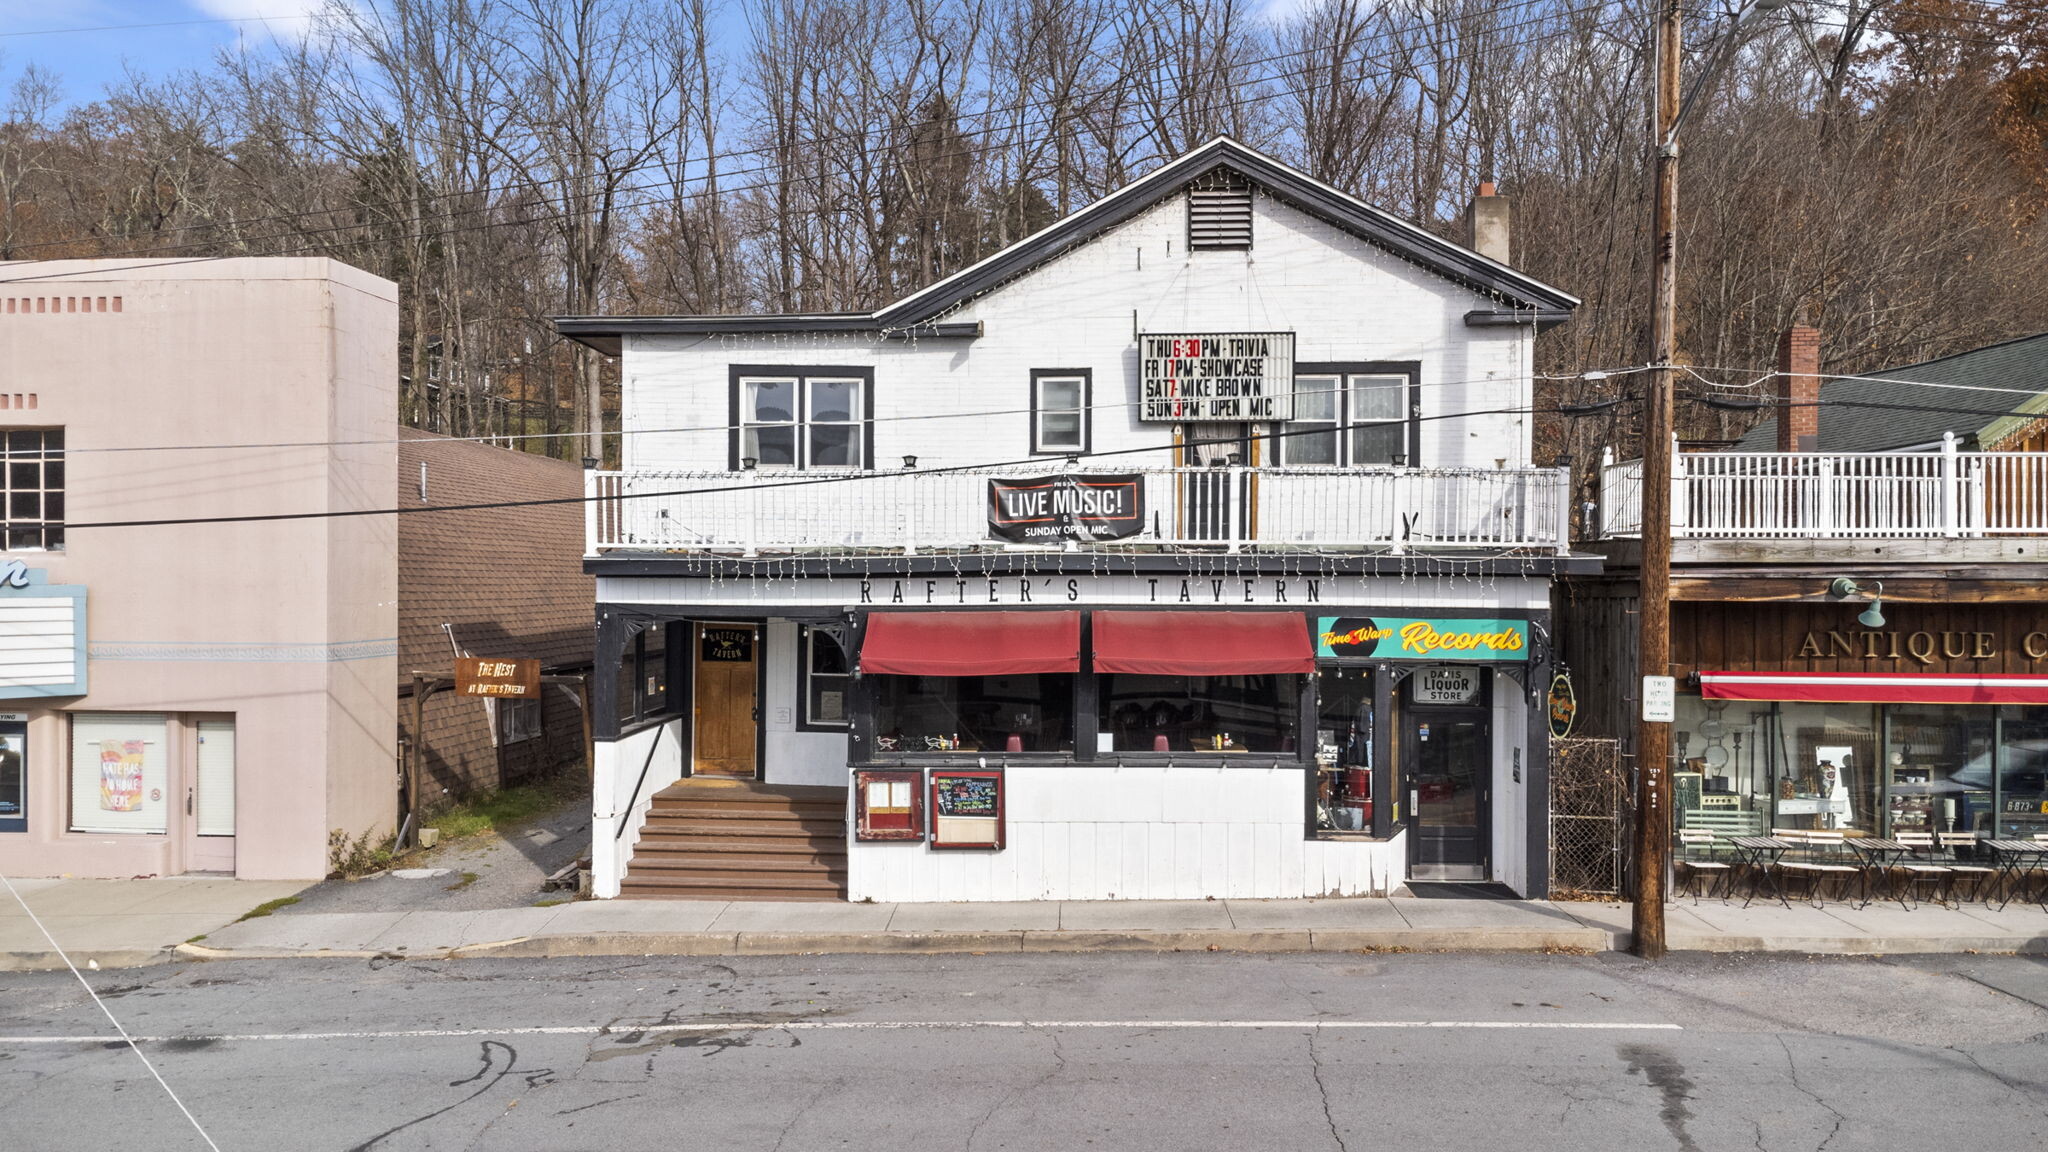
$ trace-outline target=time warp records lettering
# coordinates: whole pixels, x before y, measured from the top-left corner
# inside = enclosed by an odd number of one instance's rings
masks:
[[[857,599],[860,604],[1017,604],[1079,602],[1083,592],[1080,578],[1046,578],[946,578],[881,581],[861,580]],[[1322,580],[1317,578],[1166,578],[1145,578],[1147,603],[1212,604],[1314,604],[1322,602]]]
[[[1878,631],[1846,632],[1833,630],[1824,632],[1806,631],[1797,654],[1799,658],[1827,659],[1841,657],[1869,660],[1912,660],[1926,667],[1940,660],[1987,660],[1999,657],[1998,633],[1982,631]],[[2019,649],[2030,661],[2048,660],[2048,632],[2030,631],[2023,636]]]

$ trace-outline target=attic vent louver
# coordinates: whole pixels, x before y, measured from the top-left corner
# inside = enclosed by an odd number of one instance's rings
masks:
[[[1187,245],[1190,250],[1249,249],[1252,245],[1252,195],[1250,186],[1241,179],[1218,174],[1191,184],[1187,189],[1189,230]]]

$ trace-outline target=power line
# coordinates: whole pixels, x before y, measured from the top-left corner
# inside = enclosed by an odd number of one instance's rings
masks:
[[[974,115],[984,118],[1040,109],[1069,107],[1121,91],[1121,85],[1110,85],[1066,96],[984,109]],[[325,208],[216,222],[190,224],[164,230],[159,235],[204,229],[218,229],[331,214],[341,209]],[[853,130],[810,137],[800,143],[813,146],[855,140],[871,140],[890,132],[890,128]],[[1593,11],[1606,5],[1596,2],[1485,31],[1501,32]],[[773,155],[779,146],[763,146],[709,153],[695,162],[701,165],[744,157]],[[1242,66],[1250,68],[1325,52],[1331,45],[1320,45],[1245,61]],[[429,202],[510,190],[472,187],[428,194],[420,199]],[[1051,118],[1022,125],[1014,123],[959,132],[964,137],[1014,131],[1027,126],[1042,127],[1052,122]],[[18,252],[89,241],[90,237],[44,241],[14,246]],[[1399,53],[1392,51],[1344,59],[1342,67],[1386,60]],[[741,176],[776,170],[775,164],[723,171],[720,176]],[[490,205],[444,214],[416,217],[421,220],[442,219],[503,207]],[[1559,0],[1518,0],[1495,11],[1506,12],[1542,4],[1553,4]],[[562,177],[552,180],[532,182],[520,187],[543,188],[568,182],[576,177]],[[659,191],[663,186],[659,184],[624,185],[616,191]],[[1426,26],[1419,22],[1406,28],[1381,31],[1375,38],[1383,40],[1399,31],[1418,31]],[[1311,69],[1268,75],[1267,80],[1285,79],[1307,74]],[[1007,144],[991,146],[991,151],[1007,148]],[[169,248],[188,246],[176,243]],[[365,227],[360,224],[341,227]]]
[[[69,523],[61,526],[67,534],[75,530],[180,526],[207,524],[279,522],[525,508],[743,492],[863,482],[912,474],[933,475],[1033,466],[1039,468],[1056,467],[1054,459],[1041,455],[1007,460],[906,470],[869,470],[818,477],[742,483],[603,496],[585,495],[443,505],[398,506],[385,508]],[[1328,434],[1326,427],[1188,442],[1065,454],[1067,459],[1101,459],[1206,446],[1286,439],[1295,436]],[[1579,415],[1557,408],[1515,407],[1414,417],[1416,423],[1494,415],[1539,414]]]
[[[437,435],[352,440],[198,444],[130,445],[99,447],[67,447],[59,451],[64,455],[171,451],[221,451],[404,445],[408,444],[491,443],[507,440],[586,439],[588,431],[454,437]],[[1033,414],[1037,409],[1025,407],[868,417],[863,424],[890,424]],[[724,422],[717,424],[657,428],[617,429],[603,433],[606,437],[736,431],[740,424]],[[1515,381],[1491,377],[1456,380],[1417,381],[1414,388],[1462,387],[1477,384],[1510,384]],[[1087,413],[1118,412],[1142,406],[1147,401],[1141,400],[1093,403],[1083,407]],[[1590,370],[1602,379],[1647,371],[1646,365]],[[1587,372],[1560,374],[1531,374],[1530,381],[1560,382],[1585,378]],[[39,458],[55,454],[33,449],[14,454],[4,446],[5,431],[0,429],[0,460],[16,455]],[[12,429],[27,432],[62,430],[58,425]],[[1365,373],[1319,373],[1311,371],[1302,375],[1370,375]]]
[[[576,215],[572,208],[505,221],[495,221],[412,234],[404,238],[422,240],[496,228],[533,225]],[[676,191],[668,184],[654,182],[622,185],[608,191],[613,196],[645,195],[628,207],[645,207],[650,196],[672,193],[671,202],[693,201],[710,196],[710,190]],[[1333,66],[1319,66],[1261,76],[1260,84],[1295,78],[1320,70],[1349,71],[1357,65],[1391,59],[1401,52],[1392,51],[1348,58]],[[353,222],[242,239],[235,242],[253,247],[275,240],[290,240],[306,236],[375,228],[374,224]],[[165,232],[230,227],[254,223],[332,214],[347,210],[346,206],[216,223],[185,225]],[[398,224],[451,220],[480,213],[503,211],[508,207],[503,201],[440,213],[426,214],[392,222]],[[1584,14],[1606,6],[1603,0],[1545,15],[1538,18],[1484,30],[1490,34],[1510,31],[1551,20]],[[964,139],[1050,125],[1061,117],[1053,116],[1023,125],[1013,123],[976,129],[963,129],[955,133]],[[47,273],[0,279],[0,285],[123,270],[114,268]],[[1296,93],[1284,90],[1242,94],[1220,106],[1235,109]],[[14,245],[16,251],[92,242],[94,237],[77,237]],[[780,166],[773,163],[719,171],[721,178],[776,172]],[[775,145],[711,155],[697,162],[773,153]],[[1568,27],[1517,42],[1519,46],[1531,46],[1576,33],[1577,28]],[[962,149],[962,155],[977,158],[1011,149],[1011,143],[998,141],[977,149]],[[832,143],[835,139],[866,138],[876,133],[863,131],[807,138],[802,144]],[[329,249],[336,244],[314,243],[265,252],[273,256]],[[1318,47],[1247,62],[1245,67],[1324,51],[1327,46]],[[491,193],[494,189],[469,189],[437,194],[426,198],[432,200]],[[162,245],[149,251],[166,252],[213,241],[199,240]],[[211,255],[169,261],[173,263],[196,263],[235,257]],[[564,177],[553,180],[528,183],[522,187],[546,187],[576,178]],[[1433,67],[1462,61],[1462,54],[1431,60]],[[142,257],[148,253],[138,250],[105,255],[99,258]],[[1136,108],[1127,115],[1140,122],[1149,116],[1145,108]],[[1018,109],[1053,106],[1053,100],[1014,106]],[[1372,74],[1379,77],[1409,75],[1399,69]],[[1550,0],[1521,0],[1510,9]],[[1118,90],[1106,87],[1088,95],[1097,96]],[[1118,119],[1109,126],[1118,128],[1131,126]],[[1347,77],[1352,82],[1370,77],[1360,74]],[[522,186],[513,186],[500,191],[515,192]],[[996,109],[984,114],[997,115],[1006,109]],[[848,170],[838,169],[835,175],[846,175]]]

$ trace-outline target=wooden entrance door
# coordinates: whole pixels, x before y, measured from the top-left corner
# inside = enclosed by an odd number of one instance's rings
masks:
[[[701,623],[694,630],[693,657],[695,661],[693,683],[694,717],[693,774],[703,776],[751,779],[757,776],[758,672],[760,630],[757,625]]]

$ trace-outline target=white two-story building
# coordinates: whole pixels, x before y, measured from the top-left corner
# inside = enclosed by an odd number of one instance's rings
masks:
[[[586,566],[597,576],[599,718],[593,861],[597,894],[944,900],[1281,897],[1386,893],[1412,879],[1490,880],[1527,896],[1547,892],[1545,719],[1551,579],[1596,563],[1568,552],[1568,474],[1531,463],[1532,345],[1539,328],[1566,321],[1577,300],[1474,250],[1442,240],[1228,139],[1218,139],[987,260],[871,314],[560,318],[561,332],[623,359],[623,471],[591,473]]]

